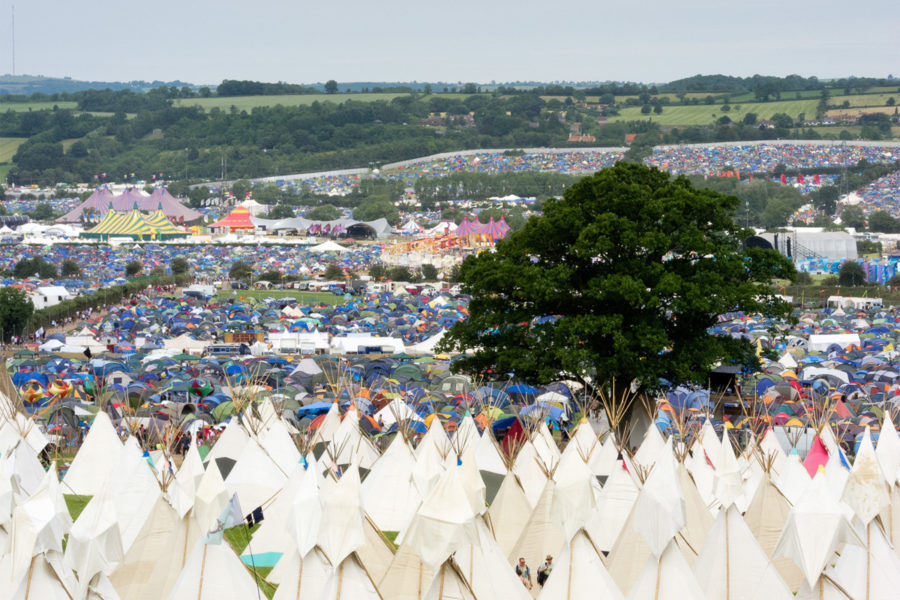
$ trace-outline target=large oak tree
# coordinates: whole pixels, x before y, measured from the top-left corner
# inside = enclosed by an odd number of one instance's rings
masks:
[[[768,284],[774,278],[794,275],[792,264],[772,250],[745,248],[742,241],[751,233],[738,227],[732,219],[739,200],[710,190],[695,190],[688,180],[639,165],[622,163],[576,182],[561,198],[545,202],[543,216],[530,218],[524,228],[497,244],[496,251],[468,257],[459,272],[464,291],[472,294],[468,320],[452,326],[443,347],[474,350],[455,364],[456,369],[476,373],[491,371],[538,383],[569,377],[597,386],[633,382],[646,391],[657,387],[661,377],[675,382],[704,381],[710,368],[720,361],[755,362],[754,348],[745,340],[710,335],[709,330],[723,314],[737,310],[784,316],[790,307],[776,301]]]

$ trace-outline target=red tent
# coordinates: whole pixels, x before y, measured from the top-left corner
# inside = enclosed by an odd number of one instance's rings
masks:
[[[246,207],[237,207],[230,213],[221,220],[209,225],[210,228],[221,229],[228,229],[230,233],[239,230],[251,230],[256,229],[250,218],[252,214]]]

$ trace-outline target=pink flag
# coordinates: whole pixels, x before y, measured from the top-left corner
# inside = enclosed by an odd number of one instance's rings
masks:
[[[811,478],[815,476],[818,470],[819,466],[825,466],[829,458],[828,452],[819,436],[816,436],[812,446],[803,464]]]

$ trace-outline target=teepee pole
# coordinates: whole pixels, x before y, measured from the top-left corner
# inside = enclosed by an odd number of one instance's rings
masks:
[[[301,556],[300,563],[298,571],[298,576],[297,587],[296,600],[299,600],[300,596],[302,582],[303,560]]]
[[[725,571],[726,577],[726,600],[730,600],[730,549],[729,532],[728,509],[725,509],[725,555],[726,567]]]
[[[422,582],[423,574],[422,572],[423,568],[421,560],[419,560],[418,581],[417,596],[417,600],[422,600]]]
[[[29,600],[31,582],[32,580],[33,567],[35,558],[35,556],[32,556],[29,566],[26,589],[25,592],[25,600]]]
[[[199,585],[198,590],[197,599],[201,600],[203,584],[203,578],[204,574],[206,557],[207,553],[207,544],[203,542],[203,551],[199,581]]]
[[[339,572],[338,576],[339,576],[336,595],[336,600],[341,600],[343,578],[344,562],[342,561],[339,567]]]
[[[573,554],[574,536],[569,545],[569,560],[568,573],[567,590],[567,594],[566,599],[571,600],[571,585],[573,570]]]
[[[659,600],[660,587],[661,565],[661,557],[662,556],[658,557],[658,561],[656,579],[656,584],[655,589],[654,600]]]
[[[866,548],[866,600],[869,600],[870,590],[870,581],[871,559],[871,520],[867,525],[866,535],[867,533]]]

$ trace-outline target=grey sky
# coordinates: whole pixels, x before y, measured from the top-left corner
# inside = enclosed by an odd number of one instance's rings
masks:
[[[699,73],[739,75],[795,73],[823,77],[900,75],[900,23],[895,0],[871,0],[856,4],[826,0],[767,0],[747,2],[645,0],[641,2],[590,0],[559,2],[527,0],[388,1],[158,0],[139,2],[131,0],[17,0],[16,5],[16,72],[97,80],[182,80],[197,83],[219,83],[223,78],[297,82],[338,81],[426,81],[603,80],[666,81]],[[11,72],[10,0],[3,0],[0,16],[0,72]]]

